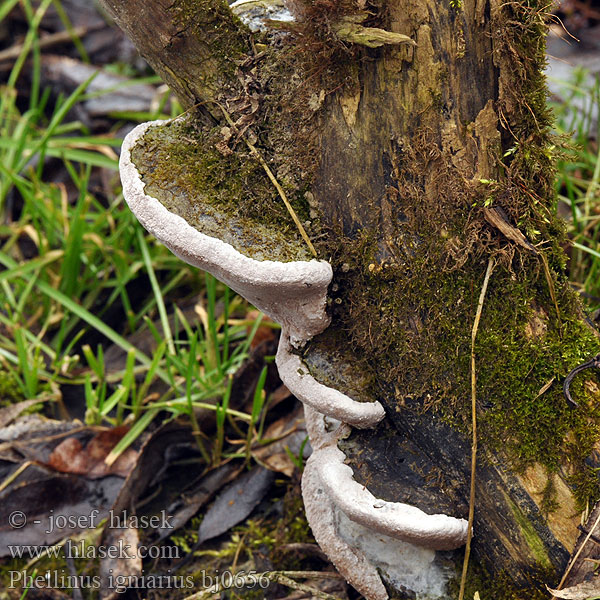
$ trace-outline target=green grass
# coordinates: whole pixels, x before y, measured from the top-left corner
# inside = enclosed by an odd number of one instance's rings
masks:
[[[23,399],[58,400],[65,385],[80,386],[88,424],[134,425],[116,451],[123,449],[160,413],[168,418],[184,415],[189,418],[206,461],[213,464],[222,458],[226,416],[244,423],[246,444],[242,455],[248,459],[252,441],[260,437],[264,376],[259,383],[250,415],[230,410],[228,404],[231,378],[247,354],[252,332],[248,335],[244,324],[232,324],[230,317],[243,303],[222,285],[187,266],[145,233],[119,194],[116,151],[122,140],[109,132],[94,136],[81,122],[66,119],[75,105],[105,92],[87,92],[93,76],[66,97],[53,97],[50,89],[42,89],[38,25],[52,4],[67,29],[72,27],[58,0],[21,1],[29,26],[20,56],[16,59],[0,95],[0,313],[0,366],[2,376]],[[577,72],[572,82],[564,82],[566,104],[555,107],[558,132],[574,139],[564,160],[560,160],[557,181],[559,206],[566,213],[573,242],[569,271],[572,282],[589,296],[591,308],[600,307],[600,158],[597,141],[600,131],[591,132],[593,110],[600,106],[600,84],[586,85],[585,73]],[[188,322],[176,302],[191,291],[203,297],[198,328]],[[214,440],[207,440],[195,419],[195,410],[204,407],[213,409],[218,430]],[[61,161],[70,179],[67,185],[48,182],[43,169],[47,158]],[[106,196],[93,190],[90,184],[98,168],[114,171],[113,190]],[[128,354],[123,368],[107,371],[104,356],[105,348],[112,343]],[[145,329],[154,340],[151,351],[141,349],[129,340],[132,333]],[[154,112],[126,116],[133,121],[162,117],[168,99],[165,94]],[[158,82],[157,77],[134,73],[128,68],[129,80],[120,85]],[[17,0],[8,0],[0,5],[0,21],[4,21]],[[24,68],[30,69],[30,85],[24,98],[20,98]],[[79,40],[73,39],[83,61],[90,60]],[[585,101],[586,111],[577,111],[571,107],[576,99]],[[159,381],[163,384],[158,397],[152,391]],[[122,71],[123,65],[114,65],[111,70]],[[124,122],[114,120],[114,131]]]
[[[0,91],[0,403],[37,398],[46,408],[51,401],[58,404],[69,385],[80,397],[87,425],[130,425],[130,429],[106,460],[110,463],[155,421],[181,417],[190,421],[205,467],[233,458],[248,462],[252,459],[252,447],[263,439],[268,401],[265,393],[266,367],[262,371],[247,413],[229,407],[233,377],[246,356],[261,319],[247,323],[245,303],[217,281],[184,264],[144,231],[127,207],[119,190],[116,151],[123,141],[114,134],[125,122],[137,122],[164,117],[168,98],[165,94],[153,112],[114,114],[112,129],[98,136],[80,122],[67,120],[72,108],[100,92],[87,92],[91,78],[66,97],[55,97],[42,84],[38,26],[45,12],[54,4],[67,30],[71,26],[59,0],[6,0],[0,4],[0,22],[4,21],[12,8],[20,1],[30,26],[20,54]],[[587,86],[584,72],[578,72],[571,82],[565,82],[566,104],[555,107],[558,133],[573,140],[560,162],[557,180],[558,210],[565,215],[573,242],[569,267],[569,278],[587,297],[590,308],[600,308],[600,176],[599,131],[591,131],[592,113],[600,108],[600,84]],[[250,529],[226,548],[225,561],[235,560],[244,539],[264,544],[264,537]],[[43,167],[48,158],[59,161],[70,179],[65,183],[51,183]],[[130,80],[121,85],[158,82],[156,77],[135,73],[126,64],[106,68],[126,73]],[[215,433],[208,437],[195,416],[200,408],[214,413]],[[99,191],[94,182],[101,167],[113,174],[112,189]],[[197,297],[197,324],[179,308],[182,300]],[[116,369],[107,363],[107,348],[118,346],[125,356]],[[24,95],[21,80],[26,67],[31,84]],[[573,109],[574,100],[585,99],[587,109],[581,112]],[[300,471],[303,466],[302,449],[298,456],[288,455]],[[135,332],[145,332],[148,343],[142,346],[136,341]],[[89,60],[79,40],[73,39],[83,61]],[[236,436],[237,444],[229,444],[225,431]]]
[[[89,425],[132,425],[129,431],[108,459],[112,462],[159,414],[165,419],[184,416],[190,419],[207,464],[222,459],[225,416],[243,423],[250,438],[257,416],[227,409],[231,378],[249,352],[249,345],[261,319],[249,324],[239,319],[234,323],[231,317],[246,306],[224,286],[183,263],[147,234],[126,206],[119,189],[117,149],[123,141],[110,132],[96,136],[80,122],[67,119],[74,106],[101,92],[87,93],[92,77],[67,96],[53,97],[50,89],[42,89],[38,25],[52,3],[67,29],[71,26],[58,0],[43,0],[35,6],[28,0],[21,1],[30,26],[21,51],[0,93],[0,292],[0,380],[16,392],[12,400],[21,398],[59,401],[67,386],[77,386]],[[214,409],[219,427],[216,440],[207,440],[195,419],[195,410],[200,407]],[[189,324],[176,302],[196,294],[201,326]],[[44,167],[49,157],[61,163],[70,179],[65,183],[48,182]],[[99,194],[92,183],[99,167],[114,173],[112,191]],[[126,352],[125,365],[108,371],[104,351],[112,344]],[[154,112],[127,115],[133,121],[161,118],[168,98],[165,94]],[[130,338],[133,333],[145,330],[152,350],[141,350]],[[130,80],[121,85],[158,82],[158,78],[130,74]],[[16,1],[11,0],[0,5],[0,22],[5,19]],[[31,84],[23,95],[22,75],[27,65]],[[89,60],[81,44],[76,42],[83,60]],[[114,132],[124,121],[114,121]],[[174,111],[180,110],[176,101],[171,102]]]
[[[44,0],[34,6],[30,0],[21,1],[30,26],[21,51],[0,94],[0,213],[2,217],[0,228],[0,369],[22,398],[58,399],[63,386],[80,386],[88,424],[136,423],[120,446],[125,448],[160,411],[170,417],[188,415],[206,460],[213,463],[222,455],[225,418],[228,414],[246,423],[246,457],[252,440],[260,433],[255,427],[265,399],[258,393],[250,415],[239,415],[227,407],[230,379],[247,354],[249,340],[244,325],[231,325],[229,317],[242,303],[222,285],[185,265],[145,233],[119,194],[116,150],[122,141],[110,132],[95,136],[79,121],[66,121],[72,107],[102,92],[87,93],[93,76],[66,97],[53,98],[50,89],[42,89],[38,26],[45,13],[53,4],[67,29],[71,26],[58,0]],[[555,107],[558,133],[573,137],[567,160],[560,160],[557,184],[559,205],[568,218],[573,241],[569,271],[571,279],[589,298],[591,308],[600,307],[600,157],[596,141],[599,131],[591,132],[592,112],[600,106],[600,84],[586,85],[585,73],[577,72],[572,82],[564,82],[566,104]],[[175,301],[192,291],[204,297],[200,329],[190,325]],[[195,420],[194,410],[208,405],[214,408],[218,432],[214,441],[205,440]],[[91,189],[90,183],[98,167],[114,172],[114,188],[107,198]],[[61,161],[70,178],[68,185],[47,182],[43,166],[48,157]],[[103,347],[113,343],[128,354],[123,369],[107,372]],[[143,328],[155,339],[151,352],[141,350],[128,338]],[[168,99],[165,94],[154,112],[126,116],[135,121],[162,117]],[[157,77],[128,71],[129,80],[120,85],[157,82]],[[27,101],[20,98],[20,78],[26,66],[31,70]],[[0,5],[0,21],[4,20],[17,1],[10,0]],[[586,111],[572,110],[574,100],[585,100]],[[158,398],[150,394],[157,381],[164,383]],[[89,60],[78,40],[74,40],[83,61]],[[141,298],[137,290],[142,288],[148,291]],[[122,71],[124,66],[114,65],[111,70]],[[114,131],[122,122],[114,121]]]
[[[591,309],[600,308],[600,157],[599,149],[600,129],[597,119],[595,123],[592,116],[600,111],[600,83],[597,78],[591,86],[585,70],[577,69],[571,81],[561,82],[565,103],[554,106],[557,132],[571,140],[563,158],[558,163],[557,189],[560,212],[567,220],[573,244],[569,266],[569,276],[574,285],[582,292]],[[585,107],[580,111],[575,104]]]

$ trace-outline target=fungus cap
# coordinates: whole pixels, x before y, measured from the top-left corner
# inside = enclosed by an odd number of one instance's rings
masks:
[[[143,226],[174,253],[188,263],[211,273],[283,326],[277,358],[277,362],[282,380],[299,399],[325,414],[360,427],[373,426],[385,416],[380,402],[365,403],[357,402],[338,391],[320,384],[305,370],[294,348],[300,348],[311,338],[325,329],[329,323],[326,307],[327,289],[332,277],[332,267],[325,261],[312,260],[284,262],[254,259],[244,255],[227,242],[202,232],[191,225],[182,217],[170,211],[157,199],[145,193],[145,184],[139,171],[132,159],[132,149],[150,127],[166,126],[170,121],[155,121],[140,125],[130,132],[124,141],[121,153],[120,168],[124,196],[130,208]]]
[[[299,345],[326,328],[329,323],[329,318],[326,312],[326,292],[332,277],[332,267],[325,261],[316,260],[283,262],[267,260],[261,261],[245,256],[229,244],[215,237],[202,233],[180,216],[170,211],[157,199],[145,193],[145,185],[140,174],[131,157],[131,150],[150,127],[165,125],[169,121],[155,121],[139,125],[124,138],[120,160],[120,170],[124,196],[130,208],[142,225],[175,254],[186,262],[207,271],[226,284],[287,329],[293,344]]]

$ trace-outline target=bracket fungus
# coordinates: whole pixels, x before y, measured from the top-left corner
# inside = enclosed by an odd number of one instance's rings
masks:
[[[169,210],[156,198],[146,194],[144,178],[132,160],[132,150],[150,128],[168,126],[169,120],[143,123],[130,132],[123,143],[120,161],[120,169],[124,196],[130,208],[144,227],[181,259],[214,275],[282,326],[281,340],[277,354],[277,362],[282,378],[288,389],[304,402],[324,414],[351,424],[366,427],[373,426],[385,416],[380,402],[365,403],[356,401],[341,393],[317,382],[303,365],[300,357],[295,352],[315,335],[323,331],[330,324],[326,310],[327,288],[332,278],[332,268],[328,262],[321,260],[294,260],[287,262],[254,259],[241,253],[229,243],[207,234],[192,226],[181,216]]]
[[[436,550],[458,549],[466,540],[467,521],[443,515],[430,515],[408,504],[379,500],[353,479],[352,471],[336,443],[350,431],[350,425],[361,428],[372,427],[385,417],[384,409],[379,402],[361,402],[318,381],[304,362],[300,352],[309,340],[326,329],[330,320],[326,310],[327,290],[333,275],[331,264],[323,260],[306,259],[290,245],[285,254],[287,260],[268,260],[268,252],[261,251],[256,259],[244,244],[245,228],[253,229],[255,225],[215,217],[215,210],[207,196],[211,190],[196,190],[193,199],[183,193],[181,184],[160,183],[168,191],[162,199],[156,191],[156,165],[141,167],[134,155],[144,143],[145,135],[156,131],[179,138],[179,133],[171,125],[181,123],[181,119],[150,122],[137,126],[124,140],[120,161],[124,197],[141,224],[176,255],[192,265],[208,271],[279,323],[282,329],[276,360],[282,381],[304,404],[313,452],[306,466],[303,477],[303,493],[308,519],[317,540],[346,579],[369,600],[380,600],[388,597],[381,575],[395,587],[409,586],[414,590],[442,598],[449,575],[436,560]],[[181,194],[175,208],[166,206],[165,196]],[[333,431],[327,431],[325,418],[334,420]]]
[[[343,423],[333,423],[329,428],[323,415],[305,405],[305,418],[313,452],[307,461],[302,480],[302,489],[308,519],[316,539],[340,572],[360,592],[370,600],[386,600],[388,596],[378,571],[382,573],[385,579],[396,587],[407,587],[415,592],[427,593],[433,597],[444,594],[448,574],[435,561],[435,550],[452,550],[464,545],[467,535],[467,521],[440,514],[430,515],[413,506],[403,503],[380,500],[354,480],[351,467],[345,464],[346,457],[338,447],[338,441],[349,434],[349,427]]]

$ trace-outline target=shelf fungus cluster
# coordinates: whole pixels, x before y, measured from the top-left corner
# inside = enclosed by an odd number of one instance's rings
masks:
[[[436,557],[436,551],[455,549],[465,544],[467,521],[440,514],[431,515],[407,504],[379,500],[355,480],[338,443],[353,427],[372,428],[385,417],[384,408],[377,402],[360,402],[316,380],[302,358],[301,351],[308,341],[328,327],[327,290],[333,275],[330,264],[295,251],[295,242],[273,254],[277,260],[269,260],[268,253],[248,251],[247,239],[251,232],[255,238],[258,225],[226,218],[207,200],[210,190],[198,190],[193,199],[180,183],[155,181],[159,169],[142,156],[145,143],[150,154],[152,147],[146,136],[150,133],[177,137],[172,143],[181,143],[182,137],[176,126],[179,121],[157,121],[138,126],[125,139],[121,154],[120,167],[125,199],[142,225],[174,253],[188,263],[211,273],[280,324],[282,329],[276,360],[282,380],[292,393],[303,402],[313,451],[303,474],[303,494],[309,522],[318,542],[344,577],[369,600],[388,599],[388,589],[410,589],[420,597],[443,597],[449,575]],[[276,232],[265,232],[267,237],[276,237]],[[182,194],[175,203],[172,196]]]

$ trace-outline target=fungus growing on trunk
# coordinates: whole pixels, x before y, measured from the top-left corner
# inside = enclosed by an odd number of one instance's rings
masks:
[[[450,575],[436,563],[434,550],[453,550],[465,544],[467,533],[467,521],[440,514],[430,515],[409,504],[380,500],[354,480],[351,468],[345,464],[346,457],[338,447],[338,441],[349,434],[350,429],[345,423],[333,423],[329,429],[323,416],[305,404],[305,419],[313,451],[305,466],[302,479],[302,490],[308,519],[317,541],[344,577],[369,600],[386,600],[388,596],[378,572],[398,589],[404,586],[416,592],[430,594],[434,597],[445,593],[445,584]]]
[[[281,340],[277,354],[277,362],[284,384],[302,401],[324,414],[350,424],[365,427],[373,426],[385,416],[380,402],[364,403],[358,402],[339,392],[320,384],[310,374],[295,351],[328,326],[329,320],[326,311],[327,288],[332,278],[332,268],[325,260],[295,260],[287,262],[254,259],[241,253],[228,243],[191,226],[184,218],[168,210],[158,199],[146,194],[143,178],[132,160],[132,150],[150,127],[165,127],[169,122],[158,121],[140,124],[124,140],[120,161],[120,169],[124,193],[127,203],[142,225],[175,254],[188,263],[207,271],[222,281],[282,326]]]
[[[430,515],[408,504],[379,500],[353,479],[352,469],[345,464],[346,457],[336,443],[351,430],[349,425],[361,428],[373,427],[386,416],[380,402],[361,402],[317,380],[299,354],[309,340],[329,326],[327,311],[327,290],[332,278],[332,268],[328,262],[309,258],[295,240],[282,236],[275,228],[258,221],[242,220],[210,202],[211,189],[189,189],[172,170],[166,169],[168,181],[159,177],[161,171],[151,157],[157,139],[168,140],[172,147],[189,142],[191,151],[197,140],[186,142],[180,128],[186,119],[181,118],[170,121],[157,121],[139,125],[124,140],[120,162],[124,197],[141,224],[175,254],[190,264],[210,272],[280,324],[282,329],[276,360],[282,380],[291,392],[304,403],[313,451],[303,475],[303,491],[308,519],[318,541],[344,576],[370,600],[388,598],[379,573],[396,586],[410,585],[411,589],[442,594],[448,575],[435,560],[435,550],[453,549],[463,545],[466,537],[466,521],[443,515]],[[274,252],[276,260],[270,260],[268,243],[261,248],[261,241],[276,239],[281,246]],[[336,420],[334,431],[326,432],[325,417]]]
[[[188,263],[207,271],[229,286],[283,326],[293,345],[301,345],[328,325],[329,321],[325,311],[326,291],[332,277],[332,271],[328,262],[315,260],[283,262],[267,260],[256,260],[241,253],[230,244],[210,235],[206,235],[189,224],[184,218],[170,211],[154,197],[146,195],[144,191],[145,184],[131,158],[131,149],[150,127],[164,126],[165,122],[157,121],[143,124],[135,128],[124,140],[120,162],[120,169],[124,190],[124,194],[129,206],[143,226],[174,253]]]

